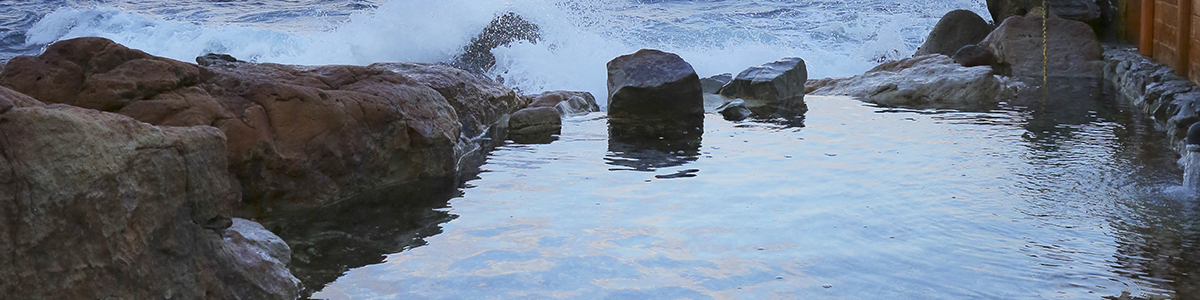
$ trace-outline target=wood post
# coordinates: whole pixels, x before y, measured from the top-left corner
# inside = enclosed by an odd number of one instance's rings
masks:
[[[1192,0],[1178,0],[1179,16],[1177,27],[1178,34],[1176,74],[1186,78],[1188,77],[1190,67],[1189,63],[1190,51],[1189,52],[1192,14]]]
[[[1140,0],[1141,8],[1141,13],[1138,21],[1139,25],[1140,33],[1139,32],[1140,41],[1138,49],[1140,54],[1147,56],[1153,56],[1153,36],[1155,0]]]

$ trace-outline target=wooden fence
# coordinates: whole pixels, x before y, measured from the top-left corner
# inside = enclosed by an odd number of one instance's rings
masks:
[[[1200,84],[1200,11],[1192,9],[1200,6],[1200,0],[1118,0],[1116,4],[1118,11],[1118,36],[1122,36],[1131,43],[1138,46],[1139,52],[1175,69],[1177,74],[1189,78],[1192,82]],[[1143,20],[1153,20],[1148,23]]]

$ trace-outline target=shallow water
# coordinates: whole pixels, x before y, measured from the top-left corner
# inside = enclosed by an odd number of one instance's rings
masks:
[[[323,218],[358,218],[357,224],[331,231],[358,239],[338,239],[338,249],[354,249],[375,260],[364,265],[327,257],[326,270],[345,274],[321,288],[329,279],[309,282],[319,299],[478,299],[541,298],[606,299],[1095,299],[1127,293],[1137,299],[1169,294],[1183,300],[1196,296],[1196,241],[1200,241],[1197,199],[1180,187],[1181,174],[1161,135],[1117,104],[1102,104],[1084,118],[1004,109],[991,112],[910,111],[879,108],[846,98],[808,96],[809,110],[800,128],[759,121],[733,123],[709,114],[699,148],[670,154],[652,151],[613,152],[602,113],[566,120],[560,140],[544,145],[503,145],[492,152],[478,177],[459,190],[444,190],[422,200],[423,208],[397,210],[409,215],[365,214],[385,221],[368,221],[357,212],[323,213]],[[416,225],[370,230],[371,222],[394,223],[408,220]],[[631,160],[651,167],[631,171]],[[293,244],[293,251],[319,253]]]

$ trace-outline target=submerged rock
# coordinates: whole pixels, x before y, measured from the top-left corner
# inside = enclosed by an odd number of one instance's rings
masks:
[[[721,87],[733,80],[733,75],[730,73],[724,73],[700,79],[702,87],[703,92],[706,94],[717,94]]]
[[[814,88],[811,94],[818,95],[842,95],[858,97],[865,101],[885,106],[893,106],[919,108],[948,108],[970,110],[990,109],[999,102],[1016,97],[1018,84],[1015,79],[994,75],[991,68],[987,66],[965,67],[953,62],[950,58],[940,54],[923,55],[882,64],[861,75],[847,78],[837,78],[813,81]]]
[[[272,64],[239,63],[228,67],[209,68],[149,55],[100,38],[81,38],[57,42],[37,57],[14,57],[0,77],[0,84],[48,103],[61,103],[119,113],[150,124],[173,126],[212,126],[221,130],[227,138],[228,168],[240,181],[246,207],[263,211],[314,207],[346,199],[367,190],[425,178],[454,177],[461,157],[479,143],[474,137],[483,134],[489,126],[524,104],[514,91],[494,82],[454,68],[416,64],[380,64],[369,66],[329,66],[309,67]]]
[[[533,107],[519,110],[511,115],[509,122],[509,138],[518,143],[549,143],[556,139],[556,136],[561,133],[562,119],[558,111],[552,107]]]
[[[537,95],[532,96],[532,102],[529,107],[553,107],[563,116],[574,116],[601,111],[594,97],[590,92],[574,91],[559,91],[547,91]]]
[[[1035,78],[1040,82],[1044,70],[1049,77],[1075,77],[1102,78],[1104,66],[1101,47],[1091,27],[1081,22],[1056,18],[1047,19],[1047,42],[1043,42],[1042,19],[1015,16],[1007,19],[983,40],[980,45],[989,49],[996,57],[997,63],[1009,69],[1004,74],[1026,79]]]
[[[965,46],[979,43],[992,31],[992,27],[978,15],[968,10],[954,10],[945,14],[934,27],[923,44],[919,47],[913,56],[938,53],[950,56]]]
[[[0,147],[0,224],[8,230],[0,230],[0,287],[0,293],[31,299],[90,299],[98,297],[125,299],[296,299],[299,282],[288,272],[286,258],[290,250],[279,242],[264,248],[262,244],[243,242],[238,236],[269,237],[270,232],[226,228],[246,221],[228,222],[238,197],[237,183],[227,174],[226,141],[221,131],[209,126],[177,127],[149,125],[126,116],[60,104],[44,105],[0,87]],[[271,256],[258,255],[266,250]]]
[[[731,81],[720,89],[719,94],[729,98],[739,98],[744,99],[748,107],[768,107],[800,113],[807,111],[807,107],[803,101],[807,76],[806,66],[803,59],[796,57],[789,57],[777,61],[749,68],[741,72]]]
[[[743,99],[735,99],[717,108],[716,111],[722,115],[726,120],[735,121],[743,120],[751,116],[752,112],[746,107]]]
[[[478,74],[483,74],[495,65],[496,59],[490,50],[502,46],[506,46],[518,41],[526,41],[536,44],[541,37],[539,26],[511,12],[497,17],[463,48],[463,53],[455,57],[451,64],[452,66]]]

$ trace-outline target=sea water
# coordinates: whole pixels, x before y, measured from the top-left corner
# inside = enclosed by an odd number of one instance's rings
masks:
[[[315,299],[935,299],[1196,299],[1200,294],[1200,210],[1193,190],[1184,187],[1176,156],[1152,123],[1106,95],[1065,114],[1003,106],[984,112],[888,109],[847,98],[808,96],[809,111],[799,123],[756,119],[733,123],[708,114],[700,142],[678,152],[632,151],[609,140],[603,112],[568,118],[557,142],[533,145],[503,143],[490,153],[476,178],[454,186],[421,185],[300,216],[263,221],[293,247],[292,269]],[[541,26],[544,40],[494,49],[499,64],[488,73],[525,93],[556,89],[585,90],[605,98],[605,62],[643,47],[678,52],[704,76],[738,70],[791,55],[806,59],[810,78],[857,75],[880,61],[910,56],[942,14],[961,7],[987,17],[984,1],[471,1],[283,1],[82,1],[0,2],[0,60],[36,53],[53,41],[80,36],[102,36],[149,53],[187,61],[208,52],[229,53],[242,60],[296,64],[366,64],[379,61],[447,62],[496,15],[512,11]]]

